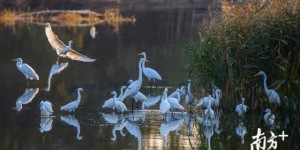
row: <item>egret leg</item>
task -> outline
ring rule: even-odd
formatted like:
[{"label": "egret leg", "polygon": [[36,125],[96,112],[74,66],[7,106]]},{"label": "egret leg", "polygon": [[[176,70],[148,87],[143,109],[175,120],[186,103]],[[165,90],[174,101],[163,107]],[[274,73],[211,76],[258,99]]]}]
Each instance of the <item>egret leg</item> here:
[{"label": "egret leg", "polygon": [[132,110],[132,114],[133,112],[133,99],[132,102],[132,108],[131,106]]}]

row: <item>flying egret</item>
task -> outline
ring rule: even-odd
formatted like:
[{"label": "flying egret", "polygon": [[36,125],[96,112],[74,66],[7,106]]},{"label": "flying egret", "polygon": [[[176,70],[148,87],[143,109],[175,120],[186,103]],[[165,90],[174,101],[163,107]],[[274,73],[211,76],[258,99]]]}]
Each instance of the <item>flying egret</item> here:
[{"label": "flying egret", "polygon": [[19,97],[18,98],[16,101],[16,109],[17,111],[21,111],[22,110],[22,106],[23,104],[27,104],[31,102],[38,92],[39,90],[39,88],[31,89],[33,88],[27,88],[23,94]]},{"label": "flying egret", "polygon": [[[58,37],[59,36],[55,35],[51,28],[51,27],[50,23],[46,23],[45,32],[48,40],[51,46],[55,49],[58,56],[61,57],[66,57],[71,59],[74,60],[85,62],[93,62],[97,60],[95,59],[93,59],[81,54],[77,52],[71,48],[70,41],[69,42],[69,46],[65,45]],[[63,52],[67,52],[65,54],[61,53]]]},{"label": "flying egret", "polygon": [[[159,74],[158,72],[151,68],[147,67],[145,67],[145,63],[143,63],[142,66],[143,72],[146,77],[147,77],[150,82],[150,86],[151,84],[151,80],[162,80],[162,78]],[[148,60],[147,59],[147,57],[145,52],[141,52],[143,53],[139,53],[138,55],[143,55],[144,59]]]},{"label": "flying egret", "polygon": [[[110,108],[114,110],[115,108],[115,106],[113,102],[113,98],[109,98],[109,99],[105,101],[102,107],[103,108]],[[120,100],[122,98],[124,91],[127,87],[126,86],[122,86],[120,90],[120,94],[117,99],[118,100]]]},{"label": "flying egret", "polygon": [[52,103],[46,100],[47,101],[41,101],[40,104],[41,116],[46,117],[48,117],[53,114]]},{"label": "flying egret", "polygon": [[78,88],[77,91],[78,96],[76,100],[65,105],[61,107],[61,110],[72,112],[76,113],[75,112],[75,108],[76,110],[80,102],[81,98],[81,93],[79,92],[83,92],[83,89],[82,88]]},{"label": "flying egret", "polygon": [[12,61],[16,61],[16,65],[17,69],[25,75],[27,81],[29,79],[31,80],[36,79],[34,80],[39,80],[39,77],[34,70],[34,69],[27,64],[22,62],[24,61],[20,58],[15,58],[17,59],[13,59]]},{"label": "flying egret", "polygon": [[188,82],[188,92],[185,98],[185,103],[189,106],[191,106],[194,101],[195,98],[191,92],[191,79],[189,79]]},{"label": "flying egret", "polygon": [[[162,95],[160,106],[159,105],[160,111],[163,115],[169,111],[171,107],[169,101],[168,103],[167,97],[163,96]],[[167,92],[167,88],[165,88],[163,94],[163,95]]]},{"label": "flying egret", "polygon": [[239,123],[238,127],[236,129],[236,134],[241,137],[241,143],[244,144],[244,137],[247,132],[247,130],[243,122]]},{"label": "flying egret", "polygon": [[133,97],[138,93],[141,87],[142,83],[142,66],[141,66],[143,62],[147,61],[146,59],[142,58],[141,58],[138,65],[139,71],[138,79],[131,83],[130,84],[127,89],[126,89],[124,94],[120,100],[121,101],[123,102],[126,98],[130,96]]},{"label": "flying egret", "polygon": [[[163,93],[163,97],[168,100],[168,101],[170,105],[170,109],[174,110],[175,109],[184,110],[184,107],[183,106],[179,104],[180,98],[179,88],[178,90],[177,88],[177,92],[178,96],[177,97],[179,98],[174,98],[170,97],[172,98],[167,97],[167,91],[169,90],[167,90]],[[167,89],[166,87],[165,89]]]},{"label": "flying egret", "polygon": [[267,74],[266,76],[265,72],[261,71],[254,76],[256,76],[261,75],[263,78],[264,89],[266,94],[267,95],[270,102],[270,103],[274,103],[280,105],[280,98],[277,92],[272,89],[268,89],[267,85],[266,81],[267,83]]},{"label": "flying egret", "polygon": [[47,132],[51,131],[52,127],[53,119],[53,117],[41,117],[40,126],[40,131],[41,133],[46,132]]},{"label": "flying egret", "polygon": [[79,123],[77,119],[73,116],[69,116],[71,115],[67,116],[62,116],[60,117],[61,121],[63,121],[68,124],[72,126],[76,127],[77,132],[76,137],[78,140],[82,140],[82,138],[84,137],[80,136],[81,128]]},{"label": "flying egret", "polygon": [[244,105],[245,98],[242,98],[242,103],[237,105],[235,110],[238,114],[239,116],[243,116],[245,112],[246,114],[248,107],[249,106]]},{"label": "flying egret", "polygon": [[113,98],[113,102],[115,106],[115,107],[119,113],[120,112],[123,113],[123,111],[127,111],[127,107],[126,106],[123,102],[119,101],[116,100],[117,93],[114,91],[112,91],[111,94],[114,95]]},{"label": "flying egret", "polygon": [[[185,95],[186,91],[186,87],[185,86],[181,86],[180,91],[179,89],[180,97],[183,97]],[[178,96],[177,92],[178,94],[177,88],[173,93],[168,96],[168,97],[179,98],[176,96]]]},{"label": "flying egret", "polygon": [[275,121],[275,115],[271,113],[271,110],[270,109],[266,109],[265,111],[264,120],[269,126],[273,126]]}]

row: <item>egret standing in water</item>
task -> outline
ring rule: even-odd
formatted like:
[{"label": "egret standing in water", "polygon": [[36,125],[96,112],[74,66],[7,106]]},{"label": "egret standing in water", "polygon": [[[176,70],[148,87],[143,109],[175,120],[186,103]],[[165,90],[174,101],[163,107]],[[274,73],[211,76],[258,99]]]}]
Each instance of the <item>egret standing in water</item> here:
[{"label": "egret standing in water", "polygon": [[77,91],[78,96],[76,100],[65,105],[61,107],[61,110],[72,112],[76,113],[75,112],[75,108],[76,110],[80,102],[81,98],[81,93],[79,92],[83,92],[83,89],[82,88],[78,88]]},{"label": "egret standing in water", "polygon": [[210,98],[212,98],[210,94],[209,97],[209,99],[210,97],[208,106],[205,110],[204,113],[206,117],[206,118],[210,119],[214,119],[215,117],[214,112],[211,108],[211,105],[213,100]]},{"label": "egret standing in water", "polygon": [[[142,109],[144,109],[144,102],[147,101],[147,98],[143,93],[139,92],[133,97],[136,103],[139,102],[142,104]],[[130,79],[128,82],[128,83],[132,83],[134,81]]]},{"label": "egret standing in water", "polygon": [[244,105],[244,103],[245,99],[243,97],[242,99],[242,103],[237,105],[235,110],[238,114],[239,116],[243,116],[245,112],[246,114],[248,107],[249,106]]},{"label": "egret standing in water", "polygon": [[[112,108],[114,111],[115,107],[114,102],[113,103],[113,98],[109,98],[109,99],[105,101],[102,107],[103,108]],[[122,86],[120,90],[120,94],[118,98],[116,99],[119,100],[122,98],[124,91],[124,89],[128,88],[126,86]]]},{"label": "egret standing in water", "polygon": [[178,93],[179,93],[181,98],[182,97],[185,95],[186,91],[186,87],[185,86],[181,86],[180,90],[178,92],[177,88],[173,93],[168,96],[169,97],[178,98]]},{"label": "egret standing in water", "polygon": [[191,92],[191,79],[189,79],[188,82],[188,92],[185,98],[185,102],[187,105],[187,107],[191,106],[194,101],[195,98]]},{"label": "egret standing in water", "polygon": [[270,103],[274,103],[280,105],[280,98],[277,92],[272,89],[268,89],[266,81],[267,81],[267,74],[266,76],[265,72],[261,71],[254,76],[256,76],[261,75],[263,78],[264,89],[266,94],[267,95],[270,102]]},{"label": "egret standing in water", "polygon": [[179,91],[181,90],[177,89],[177,95],[178,93],[177,97],[179,98],[167,97],[167,92],[169,90],[166,90],[166,92],[163,93],[163,97],[168,100],[168,101],[170,105],[170,109],[174,110],[175,109],[184,110],[184,107],[183,106],[179,104],[180,99],[180,95]]},{"label": "egret standing in water", "polygon": [[[151,82],[151,80],[155,81],[156,80],[162,80],[162,77],[160,76],[158,72],[151,68],[147,67],[145,67],[145,63],[143,63],[142,66],[143,71],[144,75],[148,78],[150,82],[150,86],[152,87]],[[139,55],[143,55],[144,59],[147,59],[146,53],[144,52],[137,54]],[[157,89],[157,84],[156,87]]]},{"label": "egret standing in water", "polygon": [[48,40],[50,44],[56,51],[56,52],[59,57],[66,57],[71,59],[74,60],[85,62],[92,62],[96,61],[96,59],[92,59],[88,57],[77,52],[71,48],[71,45],[72,41],[69,41],[69,46],[65,45],[58,37],[57,34],[56,36],[52,30],[50,23],[46,23],[45,32]]},{"label": "egret standing in water", "polygon": [[47,101],[41,101],[40,104],[41,116],[46,117],[47,117],[53,114],[52,103],[46,100]]},{"label": "egret standing in water", "polygon": [[114,95],[113,98],[113,102],[115,106],[115,108],[116,108],[118,112],[122,112],[123,114],[123,111],[127,111],[127,107],[126,106],[123,102],[119,101],[116,100],[117,93],[114,91],[113,91],[110,93]]},{"label": "egret standing in water", "polygon": [[169,111],[171,107],[169,101],[168,103],[167,97],[164,96],[167,92],[168,91],[167,88],[165,88],[163,94],[162,93],[163,97],[162,95],[161,102],[159,108],[160,108],[160,112],[164,115],[165,115],[165,113]]},{"label": "egret standing in water", "polygon": [[17,69],[25,75],[27,81],[28,79],[33,80],[33,79],[35,80],[39,80],[39,77],[34,70],[34,69],[27,64],[22,62],[24,61],[20,58],[16,58],[18,59],[14,59],[11,61],[16,61],[16,65]]}]

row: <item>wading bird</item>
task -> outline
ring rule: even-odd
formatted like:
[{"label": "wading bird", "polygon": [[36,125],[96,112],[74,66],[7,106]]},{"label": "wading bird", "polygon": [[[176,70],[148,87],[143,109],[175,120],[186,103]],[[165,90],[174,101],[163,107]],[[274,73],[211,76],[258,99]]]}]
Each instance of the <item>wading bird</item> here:
[{"label": "wading bird", "polygon": [[265,111],[264,120],[269,126],[273,126],[275,121],[275,115],[273,114],[271,114],[271,110],[270,109],[266,109]]},{"label": "wading bird", "polygon": [[239,116],[243,116],[245,112],[246,114],[248,107],[249,106],[244,105],[245,98],[242,98],[242,103],[237,105],[235,110],[238,114]]},{"label": "wading bird", "polygon": [[71,41],[69,41],[69,45],[68,46],[63,43],[58,37],[59,36],[55,35],[51,28],[51,27],[50,23],[46,23],[45,32],[48,40],[50,44],[55,50],[58,56],[61,57],[66,57],[70,59],[85,62],[93,62],[97,60],[95,59],[93,59],[81,54],[77,52],[71,48]]},{"label": "wading bird", "polygon": [[215,117],[214,112],[211,108],[211,105],[213,100],[210,98],[212,98],[210,94],[209,97],[209,99],[210,97],[208,106],[205,110],[204,113],[206,117],[206,118],[210,119],[214,119]]},{"label": "wading bird", "polygon": [[187,107],[191,106],[194,101],[195,98],[191,92],[191,79],[189,79],[188,82],[188,92],[185,98],[185,102],[187,105]]},{"label": "wading bird", "polygon": [[186,91],[185,89],[187,88],[185,86],[181,86],[180,90],[179,91],[176,89],[173,93],[168,96],[170,99],[170,97],[177,98],[178,98],[178,91],[179,93],[181,98],[182,97],[185,95]]},{"label": "wading bird", "polygon": [[33,80],[33,79],[35,80],[39,80],[39,77],[34,70],[34,69],[27,64],[22,62],[24,61],[20,58],[15,58],[17,59],[13,59],[12,61],[16,61],[16,65],[17,69],[25,75],[27,81],[28,79]]},{"label": "wading bird", "polygon": [[168,88],[165,88],[163,94],[162,93],[163,97],[162,95],[161,102],[159,108],[160,108],[160,112],[164,115],[169,111],[171,107],[169,101],[168,103],[167,97],[163,96],[166,95],[167,89]]},{"label": "wading bird", "polygon": [[46,100],[47,101],[41,101],[40,104],[41,116],[46,117],[48,117],[53,114],[52,103]]},{"label": "wading bird", "polygon": [[[142,109],[144,109],[144,102],[147,101],[147,98],[143,93],[139,92],[135,95],[133,96],[135,97],[133,97],[136,103],[139,102],[142,104]],[[128,83],[132,83],[134,81],[130,79],[128,82]]]},{"label": "wading bird", "polygon": [[[114,110],[115,108],[115,106],[113,102],[113,98],[109,98],[109,99],[105,101],[102,107],[103,108],[110,108]],[[122,98],[124,90],[128,87],[124,86],[122,86],[120,90],[120,94],[117,99],[118,100],[120,100]]]},{"label": "wading bird", "polygon": [[77,91],[78,96],[76,100],[65,105],[61,107],[61,110],[72,112],[76,113],[75,112],[75,111],[77,108],[80,102],[81,98],[81,93],[79,92],[83,92],[83,89],[82,88],[78,88]]},{"label": "wading bird", "polygon": [[123,102],[119,101],[116,100],[117,93],[114,91],[112,91],[111,94],[114,95],[113,98],[113,102],[115,106],[115,107],[119,113],[120,112],[123,113],[123,111],[127,111],[127,107],[126,106]]},{"label": "wading bird", "polygon": [[267,83],[267,74],[266,76],[265,72],[261,71],[254,76],[256,76],[260,75],[264,78],[263,79],[264,90],[266,94],[267,95],[270,102],[270,103],[274,103],[280,105],[280,98],[277,92],[272,89],[268,89],[267,85],[266,81]]},{"label": "wading bird", "polygon": [[172,98],[167,97],[167,92],[169,90],[166,90],[166,92],[163,93],[163,97],[168,100],[168,101],[170,105],[170,109],[174,110],[175,109],[184,110],[184,107],[183,106],[179,104],[180,99],[180,95],[179,91],[181,90],[177,89],[177,95],[178,93],[177,97],[179,98],[174,98],[170,97]]},{"label": "wading bird", "polygon": [[[158,72],[151,68],[147,67],[145,67],[145,63],[143,63],[142,66],[143,72],[146,77],[147,77],[150,82],[150,86],[152,87],[151,82],[151,80],[155,81],[156,80],[162,80],[162,78],[159,74]],[[145,52],[141,52],[143,53],[139,53],[138,55],[143,55],[144,59],[148,60],[147,59],[147,57]],[[156,87],[157,89],[157,86]]]}]

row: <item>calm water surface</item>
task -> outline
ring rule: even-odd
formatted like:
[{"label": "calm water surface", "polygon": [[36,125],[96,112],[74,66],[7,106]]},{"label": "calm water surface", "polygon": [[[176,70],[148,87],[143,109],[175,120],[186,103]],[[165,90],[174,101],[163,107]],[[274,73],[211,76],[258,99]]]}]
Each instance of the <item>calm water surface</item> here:
[{"label": "calm water surface", "polygon": [[[264,124],[262,117],[263,112],[252,113],[240,120],[233,111],[220,111],[219,119],[214,120],[214,126],[199,124],[203,112],[180,112],[167,116],[164,122],[158,110],[158,104],[143,111],[126,112],[125,114],[117,114],[101,109],[103,102],[111,97],[110,92],[114,90],[118,92],[120,87],[126,84],[129,79],[136,79],[138,75],[137,65],[139,58],[136,54],[142,51],[146,52],[150,61],[148,65],[157,70],[164,80],[157,82],[158,89],[149,94],[148,82],[144,77],[142,92],[150,96],[160,96],[163,87],[171,87],[170,92],[181,85],[185,85],[189,75],[184,71],[184,45],[190,40],[198,38],[197,31],[198,26],[208,15],[206,9],[209,3],[205,1],[196,1],[194,2],[186,2],[187,5],[166,2],[146,4],[140,3],[126,3],[119,5],[107,3],[102,8],[99,3],[83,5],[87,8],[91,8],[96,11],[101,11],[111,7],[115,8],[120,7],[122,16],[135,16],[136,20],[134,24],[126,23],[120,24],[117,29],[109,24],[95,25],[97,32],[95,40],[89,35],[90,27],[53,27],[53,31],[65,42],[71,39],[74,41],[73,48],[81,53],[93,58],[98,58],[95,63],[86,63],[61,59],[60,62],[68,63],[67,68],[60,73],[52,76],[50,91],[43,90],[48,86],[48,78],[51,67],[56,63],[57,58],[55,53],[48,42],[44,32],[44,26],[30,24],[11,27],[4,25],[0,25],[0,40],[1,44],[0,51],[0,62],[2,69],[0,79],[0,149],[105,149],[215,149],[250,149],[251,136],[256,134],[256,130],[259,126],[269,137],[270,128]],[[25,78],[17,69],[11,59],[21,57],[24,62],[32,66],[40,76],[40,81],[32,86],[40,89],[27,89],[31,93],[38,92],[32,100],[23,104],[21,111],[16,111],[16,102],[26,90]],[[292,119],[293,127],[289,130],[285,127],[290,126],[284,124],[288,115],[284,113],[279,117],[280,127],[273,130],[277,134],[286,129],[290,135],[294,129],[296,134],[289,136],[293,137],[284,142],[278,141],[278,149],[296,149],[300,146],[294,142],[300,130]],[[75,115],[63,112],[59,110],[61,106],[75,99],[77,95],[74,90],[79,87],[83,87],[84,91],[80,105]],[[53,104],[54,118],[40,118],[39,104],[41,100],[50,100]],[[243,121],[246,131],[244,141],[236,134],[236,130]],[[37,6],[62,9],[64,5],[53,6],[46,3],[46,6],[36,4]],[[80,7],[75,3],[72,8]]]}]

